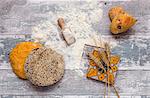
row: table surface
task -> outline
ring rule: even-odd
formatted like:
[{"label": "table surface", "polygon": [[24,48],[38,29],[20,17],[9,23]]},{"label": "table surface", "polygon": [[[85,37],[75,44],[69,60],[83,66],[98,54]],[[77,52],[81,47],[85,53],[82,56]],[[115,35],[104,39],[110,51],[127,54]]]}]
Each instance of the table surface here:
[{"label": "table surface", "polygon": [[[37,0],[30,0],[30,2],[25,0],[1,0],[0,3],[0,98],[13,98],[28,97],[28,98],[32,97],[39,98],[43,96],[46,97],[58,97],[56,98],[62,97],[69,98],[73,97],[78,98],[78,97],[89,98],[98,98],[103,95],[104,89],[104,84],[96,81],[92,81],[80,76],[76,75],[77,69],[71,70],[67,69],[65,73],[64,77],[60,82],[53,86],[49,87],[38,88],[34,86],[27,81],[24,81],[17,78],[12,71],[10,66],[8,62],[8,55],[11,48],[15,46],[16,43],[29,39],[30,39],[30,34],[22,33],[23,32],[31,32],[31,27],[40,21],[46,19],[44,16],[49,9],[44,9],[45,6],[48,7],[54,6],[52,1],[44,0],[43,2],[35,3],[31,2]],[[95,27],[99,33],[100,32],[104,38],[108,38],[117,41],[118,45],[114,48],[113,47],[113,51],[121,55],[123,62],[121,62],[123,67],[119,69],[116,80],[116,86],[119,92],[122,97],[145,97],[150,96],[150,57],[149,59],[150,51],[150,10],[150,0],[121,0],[123,1],[115,0],[110,0],[108,1],[104,0],[99,3],[102,3],[103,15],[102,20],[98,27]],[[108,9],[115,5],[119,5],[123,6],[126,10],[138,19],[137,24],[127,33],[115,36],[111,35],[108,27],[110,22],[107,16]],[[75,3],[73,2],[61,1],[60,3]],[[114,96],[114,92],[112,88],[111,96]],[[41,13],[36,13],[37,10]]]}]

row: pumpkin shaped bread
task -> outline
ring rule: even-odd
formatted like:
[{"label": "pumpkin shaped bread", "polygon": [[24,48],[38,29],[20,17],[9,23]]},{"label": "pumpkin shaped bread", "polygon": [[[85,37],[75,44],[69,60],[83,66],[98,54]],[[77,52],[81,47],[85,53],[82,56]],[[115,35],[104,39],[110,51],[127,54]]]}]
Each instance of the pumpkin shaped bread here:
[{"label": "pumpkin shaped bread", "polygon": [[18,44],[17,43],[16,47],[14,47],[10,53],[9,57],[11,66],[13,70],[13,71],[18,77],[22,79],[26,79],[24,68],[24,65],[27,57],[32,50],[37,48],[41,47],[41,44],[32,42],[22,42]]}]

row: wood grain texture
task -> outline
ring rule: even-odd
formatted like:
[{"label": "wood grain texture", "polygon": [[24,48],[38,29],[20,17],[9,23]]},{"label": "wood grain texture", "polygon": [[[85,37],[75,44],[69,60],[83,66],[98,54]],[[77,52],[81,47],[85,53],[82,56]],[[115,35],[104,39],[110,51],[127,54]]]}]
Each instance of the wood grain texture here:
[{"label": "wood grain texture", "polygon": [[[14,47],[16,43],[23,41],[30,41],[31,28],[36,25],[50,18],[47,14],[50,10],[59,10],[54,8],[58,5],[58,2],[47,2],[45,1],[41,3],[39,2],[32,2],[35,0],[28,0],[30,1],[22,0],[1,0],[0,3],[0,74],[0,98],[61,98],[59,97],[67,98],[99,98],[103,96],[104,84],[100,82],[89,80],[84,76],[86,70],[80,69],[82,70],[66,70],[64,78],[60,82],[54,86],[43,88],[38,88],[34,86],[28,81],[24,81],[17,78],[13,73],[10,66],[8,56],[10,50]],[[113,53],[121,55],[121,63],[119,66],[119,71],[117,75],[116,82],[116,86],[119,92],[123,98],[128,98],[132,96],[136,97],[149,98],[143,95],[150,95],[150,57],[149,59],[150,51],[150,10],[149,12],[150,6],[150,1],[146,0],[121,1],[104,1],[99,2],[103,4],[102,9],[103,7],[103,20],[98,24],[93,25],[93,28],[102,35],[103,39],[113,42],[112,49]],[[116,5],[122,5],[126,10],[138,19],[138,21],[136,25],[126,33],[122,34],[118,36],[111,35],[109,31],[109,27],[110,21],[107,15],[109,8]],[[74,3],[76,2],[68,2],[64,1],[59,3],[62,7],[65,4]],[[78,1],[77,5],[78,4],[83,4]],[[113,89],[111,95],[113,95]]]},{"label": "wood grain texture", "polygon": [[[9,95],[14,95],[12,94],[19,95],[48,95],[87,95],[85,94],[92,95],[96,95],[100,94],[103,95],[104,88],[104,84],[100,82],[87,79],[85,76],[80,76],[78,73],[79,70],[66,70],[64,78],[57,84],[53,86],[49,87],[42,88],[33,86],[29,81],[24,81],[20,79],[19,79],[13,74],[12,70],[5,69],[7,70],[1,70],[0,83],[1,88],[0,89],[0,94]],[[149,95],[150,87],[150,75],[149,71],[119,71],[117,75],[116,82],[115,84],[121,95]],[[115,95],[112,93],[114,92],[113,89],[111,89],[112,91],[111,95]],[[84,69],[83,72],[85,72]]]},{"label": "wood grain texture", "polygon": [[[149,59],[150,51],[150,36],[133,36],[126,35],[122,36],[103,36],[102,38],[106,40],[108,40],[113,44],[110,46],[113,46],[112,49],[113,54],[117,54],[121,56],[121,63],[119,64],[119,68],[122,69],[128,69],[128,70],[132,69],[136,70],[140,69],[145,70],[150,70],[150,57]],[[10,50],[16,45],[16,43],[23,41],[29,40],[31,39],[25,36],[23,38],[22,35],[20,35],[16,36],[21,38],[12,38],[15,36],[11,35],[11,38],[1,38],[0,40],[0,44],[4,46],[0,48],[0,50],[6,50],[0,52],[1,57],[0,60],[0,69],[9,69],[11,68],[9,64],[9,58],[8,58]],[[4,34],[3,37],[5,36]]]},{"label": "wood grain texture", "polygon": [[[91,95],[72,95],[58,96],[22,96],[8,95],[4,95],[1,97],[0,98],[103,98],[103,96],[97,95],[89,96]],[[149,98],[149,96],[143,96],[145,95],[141,96],[121,96],[121,98]],[[110,96],[110,98],[117,98],[114,96]]]}]

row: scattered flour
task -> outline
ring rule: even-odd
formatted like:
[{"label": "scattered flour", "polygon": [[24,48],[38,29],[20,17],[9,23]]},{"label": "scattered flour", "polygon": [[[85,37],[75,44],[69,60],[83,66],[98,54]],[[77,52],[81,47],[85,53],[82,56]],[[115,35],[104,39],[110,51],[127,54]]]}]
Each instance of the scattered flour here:
[{"label": "scattered flour", "polygon": [[[85,67],[81,65],[81,59],[84,45],[87,44],[89,44],[94,45],[95,43],[94,38],[97,42],[99,40],[100,34],[96,32],[96,31],[93,27],[93,23],[94,25],[99,23],[102,17],[102,13],[101,4],[97,1],[91,2],[89,1],[87,2],[82,3],[84,4],[78,5],[71,3],[69,5],[57,6],[57,8],[55,8],[60,10],[54,11],[50,11],[49,14],[50,19],[32,28],[32,40],[33,38],[36,42],[40,42],[43,43],[46,47],[50,47],[57,51],[58,52],[64,55],[65,61],[66,69],[82,69]],[[70,28],[76,39],[76,43],[75,43],[70,46],[66,46],[66,44],[60,36],[60,31],[57,24],[57,19],[59,18],[62,17],[64,18],[66,23],[66,27]]]}]

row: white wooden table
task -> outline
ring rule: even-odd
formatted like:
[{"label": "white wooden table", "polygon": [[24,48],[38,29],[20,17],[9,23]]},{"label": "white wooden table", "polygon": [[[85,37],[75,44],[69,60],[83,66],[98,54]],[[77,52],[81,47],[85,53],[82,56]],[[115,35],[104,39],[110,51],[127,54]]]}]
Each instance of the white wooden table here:
[{"label": "white wooden table", "polygon": [[[48,1],[44,0],[41,4],[38,0],[39,3],[32,3],[33,0],[28,1],[24,0],[1,0],[0,3],[0,97],[5,98],[18,98],[22,97],[29,98],[33,97],[38,98],[44,97],[57,98],[63,97],[66,98],[99,98],[103,96],[104,86],[102,83],[96,81],[92,81],[80,76],[76,75],[76,69],[72,70],[66,70],[64,78],[57,84],[51,87],[39,88],[35,87],[27,81],[20,80],[14,75],[8,62],[8,56],[10,48],[14,47],[16,43],[21,41],[30,40],[31,27],[35,25],[40,21],[45,19],[44,14],[54,6],[54,1]],[[102,8],[104,13],[102,21],[95,29],[102,34],[103,38],[110,39],[116,41],[118,45],[112,49],[114,53],[120,54],[122,56],[121,67],[120,65],[116,80],[116,86],[119,92],[122,97],[141,97],[145,98],[150,97],[150,10],[150,0],[121,0],[123,1],[116,0],[112,1],[112,0],[108,1],[104,0],[99,2],[103,4]],[[137,24],[128,33],[117,36],[113,36],[109,31],[108,27],[110,22],[107,16],[108,10],[111,6],[119,5],[123,6],[126,10],[138,19]],[[66,4],[69,2],[64,1],[58,2]],[[49,7],[49,9],[44,9],[45,6]],[[114,97],[113,91],[110,96]],[[38,17],[37,10],[40,14]]]}]

